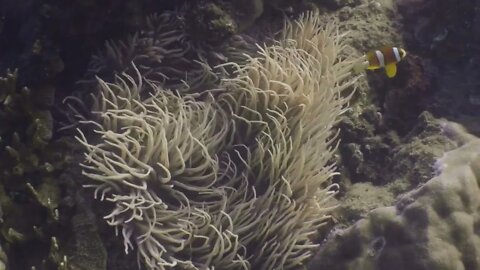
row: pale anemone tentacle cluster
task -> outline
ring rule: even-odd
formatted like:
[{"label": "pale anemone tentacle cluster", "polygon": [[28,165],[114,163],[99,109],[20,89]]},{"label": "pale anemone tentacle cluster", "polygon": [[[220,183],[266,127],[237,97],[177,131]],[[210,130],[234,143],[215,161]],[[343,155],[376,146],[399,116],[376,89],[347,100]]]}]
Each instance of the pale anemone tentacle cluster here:
[{"label": "pale anemone tentacle cluster", "polygon": [[94,97],[93,114],[96,119],[89,121],[100,138],[99,143],[92,143],[81,131],[79,139],[85,148],[84,174],[94,182],[95,196],[113,203],[115,208],[105,217],[110,224],[121,230],[127,250],[136,249],[140,263],[152,270],[185,268],[190,269],[299,269],[307,260],[316,246],[312,240],[328,217],[328,212],[332,206],[329,199],[336,193],[337,187],[327,182],[334,173],[335,166],[329,163],[336,148],[336,132],[333,128],[351,96],[344,91],[356,81],[350,75],[351,60],[338,58],[344,47],[334,22],[323,27],[317,13],[311,12],[293,22],[287,22],[281,40],[271,46],[258,46],[258,57],[248,57],[244,64],[229,63],[229,69],[234,71],[233,78],[222,80],[219,90],[197,95],[178,95],[141,76],[142,70],[132,65],[136,79],[129,74],[121,74],[111,84],[98,78],[98,94]]},{"label": "pale anemone tentacle cluster", "polygon": [[[187,253],[183,257],[193,256],[206,264],[214,264],[212,256],[217,254],[210,249],[215,247],[222,256],[217,260],[228,260],[228,264],[234,262],[239,246],[236,235],[221,228],[229,219],[224,217],[221,207],[225,198],[224,189],[215,186],[221,175],[216,155],[228,141],[227,134],[228,122],[222,110],[217,110],[212,102],[199,102],[185,97],[181,98],[161,89],[152,84],[143,84],[141,77],[137,81],[125,74],[117,77],[116,83],[109,83],[99,80],[99,95],[94,98],[93,114],[97,116],[95,132],[101,136],[102,142],[96,145],[90,144],[82,134],[80,140],[86,148],[84,168],[84,175],[98,182],[94,184],[96,196],[115,203],[115,209],[105,217],[112,226],[121,226],[126,250],[133,247],[131,240],[135,240],[140,257],[149,268],[155,269],[181,264],[190,265],[189,260],[181,260],[182,256],[174,257],[170,254]],[[141,92],[150,92],[146,98],[141,98]]]},{"label": "pale anemone tentacle cluster", "polygon": [[258,213],[251,212],[263,221],[256,225],[258,232],[248,240],[240,238],[240,242],[247,246],[247,252],[252,255],[252,269],[297,269],[309,255],[313,246],[311,237],[326,220],[329,208],[328,200],[336,191],[336,185],[327,185],[327,181],[335,172],[334,165],[327,162],[332,159],[336,146],[335,142],[337,134],[333,127],[341,115],[346,109],[346,105],[353,92],[346,93],[346,89],[354,84],[355,79],[350,77],[350,71],[355,59],[338,59],[345,47],[334,23],[330,22],[324,27],[316,13],[307,13],[297,21],[287,24],[283,32],[283,37],[276,45],[265,47],[259,47],[259,57],[249,59],[246,65],[240,66],[236,65],[236,77],[224,81],[229,91],[217,99],[231,113],[241,131],[234,134],[246,144],[250,144],[251,151],[245,161],[249,182],[256,191]]},{"label": "pale anemone tentacle cluster", "polygon": [[[89,70],[89,74],[100,74],[104,76],[111,72],[125,72],[133,76],[135,75],[132,71],[130,63],[133,62],[140,71],[144,77],[149,79],[158,83],[165,83],[169,86],[181,86],[180,78],[183,78],[186,71],[181,69],[173,68],[173,66],[194,65],[194,62],[189,60],[186,56],[193,51],[191,45],[187,40],[185,35],[178,27],[179,22],[176,16],[173,12],[166,12],[159,15],[153,15],[146,18],[145,23],[144,30],[136,33],[125,40],[117,41],[107,41],[105,45],[105,50],[94,55]],[[168,80],[172,77],[172,81]]]},{"label": "pale anemone tentacle cluster", "polygon": [[142,29],[125,40],[115,41],[106,41],[105,50],[94,55],[88,71],[88,78],[99,74],[104,80],[108,80],[112,73],[126,73],[133,77],[137,76],[131,65],[132,61],[145,78],[167,89],[174,89],[179,92],[199,92],[213,85],[226,72],[220,69],[212,70],[211,66],[223,62],[226,58],[230,61],[239,61],[245,57],[240,51],[253,46],[248,36],[235,35],[225,42],[229,45],[214,48],[208,44],[194,44],[182,26],[183,20],[176,12],[169,11],[159,14],[154,14],[146,18]]}]

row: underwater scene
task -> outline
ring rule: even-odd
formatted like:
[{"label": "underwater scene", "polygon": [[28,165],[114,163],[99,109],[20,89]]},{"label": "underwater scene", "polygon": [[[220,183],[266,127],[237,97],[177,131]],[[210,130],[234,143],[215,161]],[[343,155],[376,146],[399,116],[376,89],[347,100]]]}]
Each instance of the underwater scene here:
[{"label": "underwater scene", "polygon": [[82,0],[0,0],[0,270],[480,270],[480,0],[144,0],[140,1]]}]

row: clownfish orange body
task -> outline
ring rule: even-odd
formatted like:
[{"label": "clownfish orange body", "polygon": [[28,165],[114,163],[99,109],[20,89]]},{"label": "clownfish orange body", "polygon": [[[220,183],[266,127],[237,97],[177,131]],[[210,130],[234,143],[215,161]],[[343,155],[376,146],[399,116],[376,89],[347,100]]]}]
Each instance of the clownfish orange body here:
[{"label": "clownfish orange body", "polygon": [[390,78],[395,77],[397,70],[396,64],[402,60],[407,54],[405,50],[397,47],[383,47],[383,48],[376,50],[371,51],[366,54],[366,59],[368,62],[368,67],[365,69],[373,70],[377,69],[384,68],[387,76]]}]

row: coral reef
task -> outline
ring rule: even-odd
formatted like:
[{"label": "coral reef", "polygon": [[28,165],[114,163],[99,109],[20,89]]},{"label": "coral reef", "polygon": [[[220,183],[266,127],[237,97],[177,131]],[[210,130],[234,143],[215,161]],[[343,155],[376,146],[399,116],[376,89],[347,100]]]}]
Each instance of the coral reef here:
[{"label": "coral reef", "polygon": [[317,0],[313,2],[319,6],[333,10],[334,10],[345,7],[354,7],[360,5],[362,1],[358,0]]},{"label": "coral reef", "polygon": [[81,133],[79,139],[85,148],[84,175],[90,178],[97,198],[113,203],[113,210],[104,218],[122,232],[126,251],[136,248],[139,260],[149,269],[169,269],[173,267],[187,267],[195,269],[227,268],[232,269],[295,269],[306,262],[315,246],[313,237],[328,218],[329,200],[337,190],[327,182],[334,173],[334,164],[328,164],[335,150],[336,132],[333,128],[351,95],[348,89],[355,81],[351,78],[352,56],[339,58],[346,48],[343,42],[344,37],[330,21],[324,28],[318,13],[309,13],[294,22],[287,22],[280,41],[272,46],[259,46],[258,57],[247,57],[245,64],[227,63],[233,70],[233,78],[221,80],[220,90],[208,91],[200,95],[176,95],[165,90],[161,84],[143,78],[141,72],[133,65],[136,77],[123,73],[112,84],[99,79],[98,90],[92,110],[94,119],[88,122],[100,137],[98,142]]},{"label": "coral reef", "polygon": [[[89,258],[90,269],[105,269],[104,265],[94,263],[99,260],[105,262],[105,255],[97,250],[86,251],[78,247],[67,247],[67,243],[77,243],[83,239],[91,239],[83,244],[83,248],[103,248],[103,244],[94,238],[99,236],[95,230],[95,220],[85,221],[84,224],[89,226],[90,231],[86,232],[77,224],[71,224],[70,218],[87,211],[75,210],[73,206],[67,203],[69,195],[76,186],[71,184],[72,176],[65,174],[65,170],[72,168],[75,145],[73,138],[54,136],[51,109],[53,102],[53,90],[49,88],[20,88],[17,84],[17,72],[9,72],[5,78],[0,78],[0,122],[2,123],[0,133],[0,172],[0,202],[2,217],[0,231],[3,253],[1,259],[7,269],[25,269],[33,267],[37,269],[72,269],[67,267],[78,267],[86,263],[76,260],[82,254]],[[63,234],[69,230],[73,234]]]},{"label": "coral reef", "polygon": [[[431,164],[445,152],[453,149],[457,144],[442,132],[442,126],[438,119],[441,115],[450,119],[463,111],[468,111],[471,116],[467,118],[462,114],[462,123],[469,122],[468,127],[475,129],[473,106],[465,107],[467,103],[465,94],[459,94],[454,85],[459,86],[459,81],[450,80],[447,88],[436,81],[438,68],[431,65],[435,62],[421,54],[416,54],[416,50],[407,46],[409,53],[408,57],[398,65],[398,74],[394,79],[386,80],[384,74],[369,73],[366,81],[362,81],[349,111],[339,125],[342,131],[340,135],[342,142],[339,147],[339,175],[336,180],[343,189],[338,198],[340,206],[334,215],[339,222],[338,227],[347,226],[373,209],[390,205],[395,197],[424,183],[431,178],[434,172]],[[350,37],[351,44],[364,51],[387,44],[401,45],[402,33],[398,31],[399,23],[395,7],[387,1],[364,1],[356,7],[342,7],[334,12],[339,16],[346,28],[355,32]],[[460,87],[461,91],[467,90],[467,84],[472,84],[473,79],[463,79]],[[380,196],[370,196],[373,191]]]},{"label": "coral reef", "polygon": [[[339,169],[341,173],[337,180],[345,192],[350,184],[361,182],[370,182],[375,185],[382,185],[387,182],[384,169],[389,168],[392,164],[393,151],[404,142],[403,137],[415,123],[419,114],[426,105],[419,100],[419,106],[413,106],[416,110],[411,112],[397,105],[398,97],[404,98],[405,103],[409,103],[413,95],[422,95],[413,89],[423,89],[422,80],[426,74],[421,73],[417,74],[418,79],[409,78],[410,74],[418,70],[422,71],[422,65],[416,62],[410,63],[411,59],[399,65],[398,77],[393,80],[385,80],[385,76],[381,71],[379,75],[372,72],[360,80],[356,94],[353,98],[351,109],[345,116],[339,124],[342,131],[340,135],[342,143],[339,148]],[[402,46],[401,35],[396,30],[398,23],[395,19],[395,8],[389,1],[363,1],[351,7],[344,0],[343,5],[333,13],[340,19],[342,28],[353,33],[347,38],[347,43],[364,53],[386,45]],[[403,88],[407,83],[412,91],[405,92]],[[397,123],[407,127],[397,130]],[[403,122],[405,116],[411,117],[410,121]],[[425,104],[429,95],[424,93]],[[429,88],[424,91],[429,94]]]},{"label": "coral reef", "polygon": [[[337,223],[311,267],[317,269],[401,269],[477,268],[476,255],[476,201],[473,175],[456,171],[464,163],[477,164],[467,147],[478,151],[475,135],[480,136],[478,113],[480,106],[479,1],[413,0],[248,0],[148,1],[134,2],[96,1],[4,0],[0,8],[0,104],[0,269],[137,269],[137,261],[155,270],[156,263],[197,268],[303,269],[318,240],[331,228],[325,225],[330,214]],[[318,95],[318,89],[329,89],[338,94],[342,89],[332,86],[337,74],[347,74],[351,50],[345,43],[363,52],[386,45],[404,46],[409,56],[398,65],[398,75],[391,80],[373,72],[356,81],[357,90],[351,99],[347,90],[340,96]],[[326,35],[316,38],[297,22],[280,31],[283,18],[291,18],[315,4],[325,16],[336,16],[340,33],[351,31],[347,36]],[[94,119],[83,127],[83,146],[73,139],[72,119],[60,101],[74,91],[77,106],[92,92],[97,95],[94,114],[85,113],[89,106],[79,108],[83,120]],[[308,46],[333,37],[340,39],[342,48],[326,60],[323,53],[333,46],[329,43],[318,52]],[[85,179],[77,165],[82,162],[97,192],[98,201],[91,199],[91,190],[80,188]],[[123,182],[116,178],[105,180],[105,174],[121,173]],[[444,153],[464,144],[469,145],[451,152],[441,159]],[[115,237],[111,225],[124,235]],[[342,106],[350,98],[349,111]],[[169,151],[157,151],[157,143]],[[336,146],[337,127],[341,142]],[[92,153],[83,158],[85,147]],[[153,134],[161,139],[147,140]],[[106,215],[109,225],[100,218]],[[334,173],[334,162],[340,173]],[[321,112],[334,111],[330,116]]]},{"label": "coral reef", "polygon": [[377,84],[382,89],[389,89],[385,92],[383,97],[378,98],[383,101],[383,114],[385,123],[390,129],[394,129],[401,137],[411,130],[416,123],[418,117],[428,106],[436,88],[434,84],[425,69],[425,65],[419,56],[410,54],[408,58],[399,67],[398,76],[393,80]]},{"label": "coral reef", "polygon": [[478,256],[479,236],[476,230],[479,218],[479,196],[480,192],[478,180],[480,176],[480,142],[477,138],[448,153],[434,163],[438,174],[424,185],[404,195],[392,207],[382,207],[374,210],[350,228],[343,230],[334,231],[327,242],[312,263],[310,269],[381,269],[477,269],[479,265]]},{"label": "coral reef", "polygon": [[341,155],[342,167],[342,176],[344,181],[355,182],[370,182],[376,184],[381,184],[384,180],[382,169],[388,166],[392,162],[391,155],[391,151],[400,144],[400,138],[396,133],[388,130],[383,122],[383,116],[374,105],[364,106],[360,111],[352,110],[347,113],[339,124],[339,126],[342,131],[341,135],[342,143],[339,147],[339,151]]},{"label": "coral reef", "polygon": [[[332,215],[338,222],[327,241],[321,245],[318,257],[312,262],[310,269],[477,269],[478,267],[473,250],[478,250],[478,243],[466,239],[476,239],[476,195],[470,192],[479,189],[473,176],[443,172],[437,178],[431,179],[441,171],[435,161],[441,158],[444,153],[472,140],[473,135],[465,134],[463,129],[479,136],[478,107],[478,53],[473,42],[471,23],[474,3],[468,1],[453,7],[448,1],[396,1],[399,13],[384,10],[384,0],[374,7],[380,12],[371,18],[383,17],[382,22],[394,26],[386,33],[378,31],[377,24],[372,27],[373,34],[361,28],[352,28],[366,34],[361,37],[351,35],[353,44],[361,44],[357,40],[381,44],[402,44],[395,41],[405,37],[405,45],[410,55],[400,64],[397,77],[387,81],[382,74],[368,75],[368,87],[360,87],[351,110],[340,123],[342,143],[339,148],[340,175],[337,179],[343,190],[337,197],[340,205]],[[458,158],[465,164],[474,164],[474,154],[465,153],[467,146],[457,151],[466,157]],[[345,7],[338,9],[337,14],[357,10],[362,4],[353,8]],[[403,15],[403,28],[398,28],[398,15]],[[397,38],[387,37],[396,30]],[[475,142],[469,146],[479,151]],[[455,122],[439,120],[440,116]],[[458,169],[468,174],[470,169]],[[475,173],[477,164],[470,170]],[[455,156],[456,151],[446,154]],[[440,8],[440,12],[431,12]]]},{"label": "coral reef", "polygon": [[[263,11],[263,5],[262,1],[243,1],[241,4],[237,1],[213,1],[202,0],[189,3],[184,7],[185,11],[185,22],[186,32],[191,33],[192,39],[197,41],[204,42],[211,44],[218,44],[251,26],[253,22]],[[236,14],[237,19],[233,18]],[[241,12],[245,10],[247,12]]]},{"label": "coral reef", "polygon": [[[445,131],[444,122],[437,119],[427,112],[423,112],[419,117],[416,124],[409,133],[401,137],[390,131],[385,135],[375,135],[367,133],[353,134],[354,142],[345,142],[339,147],[343,165],[339,181],[343,191],[338,200],[342,203],[334,215],[339,222],[340,227],[351,224],[356,218],[364,216],[370,211],[376,208],[390,205],[395,197],[421,185],[433,177],[435,171],[432,164],[447,151],[451,150],[458,146],[456,139]],[[365,127],[359,127],[359,132],[372,129],[365,129]],[[353,129],[342,129],[348,133]],[[351,148],[356,150],[352,153],[348,152]],[[375,196],[369,196],[375,190]],[[379,152],[380,148],[384,152]]]},{"label": "coral reef", "polygon": [[261,16],[268,16],[277,11],[290,14],[299,14],[307,8],[312,8],[315,1],[273,0],[201,0],[188,2],[181,8],[185,21],[186,32],[191,35],[193,40],[198,42],[207,43],[211,45],[217,45],[223,42],[233,35],[243,33],[256,26],[258,29],[258,20],[262,20]]},{"label": "coral reef", "polygon": [[360,51],[365,53],[373,49],[383,46],[389,45],[402,46],[402,41],[396,30],[398,26],[396,20],[394,20],[395,14],[395,10],[393,6],[389,5],[387,1],[383,2],[374,1],[366,0],[353,7],[345,6],[337,10],[333,13],[342,23],[342,27],[349,31],[353,32],[355,34],[350,35],[347,42]]},{"label": "coral reef", "polygon": [[56,86],[67,85],[64,95],[70,94],[73,82],[79,79],[82,75],[92,52],[102,44],[105,39],[124,36],[126,32],[133,31],[147,10],[152,10],[153,1],[145,1],[141,3],[131,3],[84,1],[74,1],[67,4],[48,0],[29,0],[20,2],[9,0],[4,0],[0,8],[0,13],[3,20],[3,26],[0,36],[1,57],[0,70],[12,67],[18,68],[19,72],[20,85],[34,85],[50,83]]}]

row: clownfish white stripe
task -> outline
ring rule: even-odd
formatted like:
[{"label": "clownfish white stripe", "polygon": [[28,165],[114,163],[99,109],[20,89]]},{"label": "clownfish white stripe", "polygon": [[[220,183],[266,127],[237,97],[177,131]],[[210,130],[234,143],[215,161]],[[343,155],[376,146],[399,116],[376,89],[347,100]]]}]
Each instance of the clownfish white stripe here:
[{"label": "clownfish white stripe", "polygon": [[377,60],[378,60],[379,64],[380,67],[384,67],[385,65],[385,59],[383,54],[380,50],[376,50],[375,52]]},{"label": "clownfish white stripe", "polygon": [[401,61],[401,57],[399,51],[397,47],[393,47],[392,50],[393,50],[396,61],[399,62]]}]

